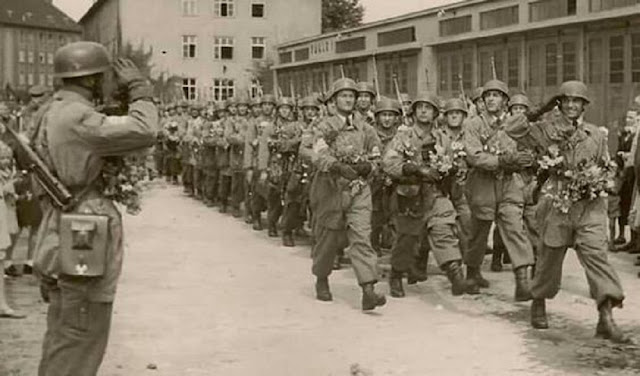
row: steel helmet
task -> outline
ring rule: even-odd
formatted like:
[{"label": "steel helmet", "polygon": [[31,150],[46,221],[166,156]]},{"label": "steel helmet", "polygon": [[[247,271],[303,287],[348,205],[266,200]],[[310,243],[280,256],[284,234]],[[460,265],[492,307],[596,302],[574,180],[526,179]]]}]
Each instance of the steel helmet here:
[{"label": "steel helmet", "polygon": [[54,76],[60,78],[67,78],[87,76],[108,71],[111,67],[109,55],[105,47],[99,43],[84,41],[68,44],[58,49],[55,54],[54,61]]},{"label": "steel helmet", "polygon": [[276,104],[276,100],[274,95],[272,94],[267,94],[263,95],[260,101],[261,104],[270,103],[275,105]]},{"label": "steel helmet", "polygon": [[360,93],[368,93],[374,97],[375,99],[376,95],[376,91],[373,85],[373,84],[363,81],[357,83],[357,92]]},{"label": "steel helmet", "polygon": [[409,94],[407,93],[401,93],[400,95],[400,99],[402,103],[411,103],[413,102]]},{"label": "steel helmet", "polygon": [[473,94],[471,98],[472,102],[476,102],[478,100],[482,98],[483,90],[483,88],[481,87],[477,87],[473,92]]},{"label": "steel helmet", "polygon": [[510,98],[508,107],[510,110],[512,106],[516,105],[520,105],[525,106],[528,110],[530,107],[530,102],[527,96],[523,94],[515,94]]},{"label": "steel helmet", "polygon": [[463,112],[466,116],[468,113],[468,109],[467,109],[463,100],[459,98],[449,98],[445,103],[443,107],[444,107],[444,114],[446,114],[451,111],[459,111]]},{"label": "steel helmet", "polygon": [[358,92],[356,82],[349,78],[340,78],[333,83],[332,87],[331,92],[328,99],[332,98],[340,92],[346,90],[353,91],[356,96]]},{"label": "steel helmet", "polygon": [[483,87],[482,90],[482,96],[484,96],[487,92],[492,91],[498,91],[502,93],[508,98],[509,98],[508,86],[503,82],[499,80],[496,79],[488,81]]},{"label": "steel helmet", "polygon": [[295,100],[289,97],[281,97],[278,101],[276,107],[279,108],[283,106],[289,106],[292,108],[296,107],[295,106]]},{"label": "steel helmet", "polygon": [[379,112],[389,111],[393,112],[399,115],[401,114],[401,107],[398,101],[385,97],[381,97],[379,101],[376,103],[375,112],[376,116]]},{"label": "steel helmet", "polygon": [[590,101],[588,94],[588,90],[586,85],[583,82],[575,80],[577,81],[567,81],[562,84],[559,89],[558,97],[575,97],[580,98],[589,103]]},{"label": "steel helmet", "polygon": [[431,105],[435,108],[436,112],[440,112],[440,105],[439,107],[440,102],[437,96],[434,95],[429,93],[420,93],[413,102],[411,106],[412,111],[416,112],[415,111],[415,106],[419,103],[424,102],[422,103],[427,103]]},{"label": "steel helmet", "polygon": [[226,111],[226,106],[225,102],[221,101],[217,102],[216,101],[215,107],[215,111],[218,112],[222,112]]},{"label": "steel helmet", "polygon": [[31,97],[40,97],[47,93],[49,91],[48,90],[45,86],[39,85],[35,85],[30,88],[28,92]]},{"label": "steel helmet", "polygon": [[257,97],[253,98],[252,98],[249,103],[250,107],[260,106],[261,104],[261,99]]},{"label": "steel helmet", "polygon": [[320,105],[317,100],[314,96],[307,96],[301,100],[299,104],[300,108],[312,107],[318,109],[320,108]]},{"label": "steel helmet", "polygon": [[243,95],[236,98],[236,105],[249,105],[249,100],[248,96]]},{"label": "steel helmet", "polygon": [[230,97],[232,98],[228,98],[225,102],[225,108],[228,108],[232,106],[237,106],[238,102],[235,97]]}]

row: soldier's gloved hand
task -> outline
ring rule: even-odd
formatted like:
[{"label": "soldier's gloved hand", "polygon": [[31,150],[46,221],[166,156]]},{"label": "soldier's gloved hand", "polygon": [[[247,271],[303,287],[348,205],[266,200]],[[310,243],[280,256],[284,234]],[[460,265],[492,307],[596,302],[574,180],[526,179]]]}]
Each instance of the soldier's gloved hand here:
[{"label": "soldier's gloved hand", "polygon": [[423,181],[430,183],[435,183],[439,181],[440,181],[440,175],[437,170],[424,166],[419,169],[419,175]]},{"label": "soldier's gloved hand", "polygon": [[368,162],[360,162],[353,166],[353,168],[360,177],[368,177],[371,172],[373,168],[372,164]]},{"label": "soldier's gloved hand", "polygon": [[129,95],[129,101],[134,102],[138,100],[152,100],[153,94],[153,90],[147,79],[145,79],[140,71],[130,59],[120,58],[114,62],[113,67],[120,85],[127,87]]},{"label": "soldier's gloved hand", "polygon": [[414,163],[405,163],[402,167],[402,171],[403,175],[408,176],[415,176],[419,175],[420,167]]},{"label": "soldier's gloved hand", "polygon": [[334,162],[329,169],[329,172],[340,176],[350,181],[354,180],[358,178],[358,173],[350,166],[346,164],[338,162]]}]

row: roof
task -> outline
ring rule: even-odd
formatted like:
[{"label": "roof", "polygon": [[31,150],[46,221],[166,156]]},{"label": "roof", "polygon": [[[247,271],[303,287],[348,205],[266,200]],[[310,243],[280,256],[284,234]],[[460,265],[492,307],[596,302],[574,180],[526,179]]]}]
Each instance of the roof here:
[{"label": "roof", "polygon": [[86,21],[86,19],[92,15],[108,1],[109,0],[94,0],[94,1],[92,5],[87,11],[78,21],[81,25],[82,24]]},{"label": "roof", "polygon": [[45,0],[0,0],[3,4],[0,8],[0,24],[36,28],[52,29],[57,30],[78,33],[82,33],[82,28],[71,18],[52,4]]},{"label": "roof", "polygon": [[285,42],[278,45],[278,48],[284,48],[306,43],[317,40],[349,33],[392,24],[417,18],[437,14],[442,11],[447,11],[472,5],[485,2],[493,1],[495,0],[462,0],[456,1],[452,0],[452,2],[441,6],[433,7],[412,12],[401,15],[388,18],[367,23],[354,27],[325,33],[290,41]]}]

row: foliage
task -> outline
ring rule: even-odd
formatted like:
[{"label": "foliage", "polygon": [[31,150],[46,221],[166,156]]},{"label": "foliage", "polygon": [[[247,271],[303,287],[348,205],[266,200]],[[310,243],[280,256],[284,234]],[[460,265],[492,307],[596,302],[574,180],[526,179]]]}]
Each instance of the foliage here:
[{"label": "foliage", "polygon": [[322,0],[322,33],[326,32],[337,31],[361,25],[364,14],[364,6],[358,2],[360,0]]}]

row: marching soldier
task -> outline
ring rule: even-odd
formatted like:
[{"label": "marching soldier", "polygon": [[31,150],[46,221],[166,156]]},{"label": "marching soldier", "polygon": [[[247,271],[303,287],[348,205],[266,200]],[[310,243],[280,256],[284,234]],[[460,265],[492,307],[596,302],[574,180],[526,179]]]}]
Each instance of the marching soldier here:
[{"label": "marching soldier", "polygon": [[495,221],[497,229],[505,244],[514,268],[515,284],[515,301],[531,300],[527,269],[534,263],[532,247],[524,229],[523,216],[524,197],[523,193],[524,183],[520,172],[533,165],[533,157],[530,152],[517,150],[515,142],[504,133],[503,123],[507,115],[506,108],[509,97],[507,85],[499,80],[491,80],[484,85],[482,97],[486,110],[478,116],[469,119],[465,125],[464,142],[470,170],[467,182],[467,196],[471,211],[471,228],[470,247],[465,256],[465,262],[467,266],[467,279],[479,287],[486,288],[490,284],[482,275],[480,269],[486,250],[487,242],[492,222]]},{"label": "marching soldier", "polygon": [[337,250],[347,242],[346,252],[349,256],[359,284],[363,290],[362,309],[367,311],[386,304],[386,298],[376,293],[373,287],[377,281],[377,256],[370,243],[371,221],[371,191],[367,180],[372,170],[372,165],[369,159],[371,155],[380,145],[374,130],[365,123],[356,119],[354,115],[354,109],[357,92],[356,83],[350,79],[338,79],[332,86],[330,97],[336,106],[336,114],[321,120],[318,125],[313,145],[314,161],[316,172],[310,191],[310,200],[314,218],[314,227],[315,243],[313,249],[313,264],[312,271],[316,278],[316,298],[322,301],[332,301],[332,296],[328,282]]},{"label": "marching soldier", "polygon": [[372,111],[374,102],[376,97],[376,92],[373,84],[366,82],[358,82],[357,86],[358,94],[356,104],[356,110],[357,108],[356,116],[360,117],[363,120],[368,124],[372,126],[375,124],[375,120],[373,111]]},{"label": "marching soldier", "polygon": [[262,223],[262,214],[267,208],[268,195],[269,189],[267,179],[268,175],[267,171],[269,154],[268,142],[269,136],[267,130],[273,127],[274,117],[274,111],[276,103],[275,98],[272,94],[264,94],[260,100],[261,106],[261,114],[257,121],[255,145],[253,151],[253,155],[255,159],[255,167],[253,173],[253,178],[254,182],[253,186],[252,209],[253,229],[260,232],[263,228]]},{"label": "marching soldier", "polygon": [[216,137],[215,122],[208,117],[205,124],[206,124],[202,134],[202,162],[203,186],[204,204],[208,207],[213,207],[216,199],[217,176],[216,155]]},{"label": "marching soldier", "polygon": [[[231,191],[230,193],[233,216],[237,218],[242,216],[241,205],[244,200],[244,187],[245,173],[243,168],[244,162],[245,135],[249,126],[248,111],[248,98],[242,97],[236,101],[237,114],[229,117],[225,127],[225,136],[230,147],[229,156],[229,164],[231,176]],[[233,107],[231,107],[230,113],[233,113]]]},{"label": "marching soldier", "polygon": [[[371,242],[372,246],[380,257],[382,254],[382,248],[388,249],[391,245],[391,212],[390,201],[393,188],[391,179],[382,169],[376,169],[371,185],[372,199],[372,219]],[[397,101],[383,97],[376,103],[375,112],[375,128],[381,143],[379,159],[381,158],[388,145],[395,135],[398,125],[400,124],[399,119],[401,114],[400,105]]]},{"label": "marching soldier", "polygon": [[255,182],[256,178],[255,171],[257,167],[257,153],[259,142],[257,138],[257,129],[262,115],[261,100],[257,97],[250,100],[250,115],[245,134],[245,143],[243,157],[243,167],[245,174],[245,188],[244,192],[245,196],[245,221],[248,225],[254,223],[252,218],[253,212],[252,206],[253,202]]},{"label": "marching soldier", "polygon": [[[108,51],[100,44],[89,42],[74,42],[57,50],[54,60],[54,73],[62,82],[62,88],[54,94],[52,101],[39,121],[34,140],[37,150],[60,181],[76,195],[78,203],[72,212],[108,217],[109,222],[106,232],[106,262],[103,276],[96,277],[68,276],[60,268],[59,258],[62,251],[61,212],[46,195],[41,200],[44,210],[43,220],[38,233],[36,262],[35,266],[42,278],[42,297],[49,302],[47,326],[38,375],[45,376],[97,375],[108,341],[114,299],[123,261],[122,218],[112,200],[106,198],[95,184],[100,175],[105,157],[123,155],[150,147],[154,144],[158,126],[158,112],[152,101],[152,87],[130,60],[121,59],[110,65]],[[102,96],[104,73],[113,68],[119,84],[127,88],[129,101],[129,115],[116,117],[97,113],[91,103]]]},{"label": "marching soldier", "polygon": [[585,121],[583,117],[586,106],[590,103],[586,85],[579,81],[568,81],[561,85],[557,96],[551,102],[558,105],[561,116],[551,117],[530,125],[524,115],[518,115],[511,118],[507,129],[516,139],[521,139],[522,135],[537,135],[538,145],[545,155],[554,158],[561,156],[563,160],[559,173],[548,172],[542,189],[549,194],[541,195],[538,205],[537,216],[540,227],[540,247],[536,264],[536,270],[531,289],[533,300],[531,308],[531,325],[540,330],[548,327],[544,300],[554,298],[560,288],[563,262],[567,247],[573,247],[585,271],[592,298],[596,301],[599,313],[596,336],[620,343],[628,342],[627,338],[614,322],[611,308],[621,307],[624,297],[619,278],[607,259],[606,198],[601,196],[592,197],[584,196],[574,201],[563,211],[554,204],[554,197],[570,178],[566,172],[574,172],[590,166],[606,166],[609,162],[607,139],[598,127]]},{"label": "marching soldier", "polygon": [[440,268],[445,271],[452,286],[451,290],[453,295],[460,295],[466,292],[477,293],[471,285],[467,285],[464,279],[459,242],[455,235],[456,213],[451,200],[447,197],[449,193],[447,180],[455,177],[456,172],[452,161],[449,166],[440,166],[434,163],[438,158],[456,160],[448,139],[443,133],[435,128],[435,120],[438,115],[438,102],[435,96],[428,94],[421,94],[412,104],[414,124],[411,128],[403,127],[393,139],[386,150],[383,161],[384,169],[394,180],[396,185],[392,198],[395,225],[397,237],[392,249],[391,263],[392,267],[390,282],[391,296],[400,298],[405,296],[402,279],[404,273],[414,274],[413,278],[418,281],[427,280],[423,270],[414,270],[414,256],[416,248],[422,250],[426,248],[432,251]]},{"label": "marching soldier", "polygon": [[225,111],[220,119],[220,132],[222,132],[222,137],[218,141],[218,147],[216,150],[216,156],[218,160],[219,172],[220,176],[219,183],[220,213],[227,213],[229,202],[229,198],[231,191],[231,186],[232,174],[230,164],[231,159],[230,154],[230,147],[229,140],[227,137],[232,126],[231,124],[237,114],[237,108],[235,99],[229,98],[224,103],[224,107]]},{"label": "marching soldier", "polygon": [[[464,149],[464,122],[467,117],[468,111],[464,101],[458,98],[451,98],[445,102],[444,108],[445,126],[440,129],[447,138],[453,150],[457,150]],[[463,256],[468,252],[469,246],[471,219],[471,213],[465,193],[464,181],[453,183],[450,197],[457,214],[456,222],[456,226],[460,245],[460,249]]]}]

